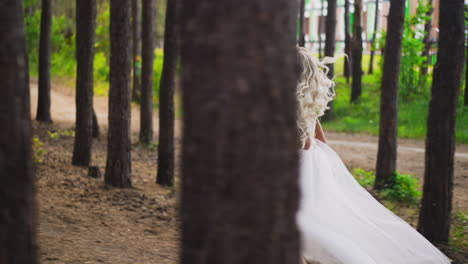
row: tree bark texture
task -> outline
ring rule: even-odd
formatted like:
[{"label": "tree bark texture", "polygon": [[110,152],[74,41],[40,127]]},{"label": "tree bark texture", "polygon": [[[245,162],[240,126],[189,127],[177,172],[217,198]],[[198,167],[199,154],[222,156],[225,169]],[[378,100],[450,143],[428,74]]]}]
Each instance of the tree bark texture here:
[{"label": "tree bark texture", "polygon": [[36,230],[37,217],[36,212],[31,142],[31,133],[29,79],[22,1],[12,0],[5,0],[0,2],[0,74],[1,78],[0,87],[0,128],[0,188],[0,263],[25,264],[31,264],[38,263],[37,255]]},{"label": "tree bark texture", "polygon": [[131,136],[130,132],[131,110],[130,84],[131,60],[131,53],[130,49],[131,37],[131,29],[130,25],[131,9],[130,1],[124,0],[110,0],[110,38],[111,46],[110,69],[109,113],[109,124],[108,139],[107,156],[105,176],[105,183],[111,185],[118,187],[131,187]]},{"label": "tree bark texture", "polygon": [[455,134],[456,112],[464,61],[464,0],[445,0],[440,2],[439,11],[440,17],[437,62],[434,70],[431,99],[429,106],[428,127],[426,140],[425,169],[422,205],[420,213],[418,229],[427,239],[433,242],[447,242],[449,237],[453,190],[453,171],[455,147]]},{"label": "tree bark texture", "polygon": [[132,100],[137,101],[139,100],[141,79],[141,7],[140,9],[141,4],[141,0],[132,0],[132,50],[133,54],[132,59],[133,64],[132,67],[133,75],[132,96]]},{"label": "tree bark texture", "polygon": [[182,189],[182,252],[181,263],[232,264],[248,264],[267,263],[272,264],[299,263],[299,244],[295,216],[298,206],[298,143],[295,113],[296,109],[295,91],[299,75],[299,63],[295,48],[297,24],[297,1],[283,0],[216,1],[204,0],[187,0],[183,2],[182,21],[182,78],[184,109],[183,178]]},{"label": "tree bark texture", "polygon": [[75,103],[76,101],[76,117],[75,136],[72,161],[72,165],[83,166],[88,166],[91,161],[93,134],[93,73],[94,51],[94,46],[96,22],[96,0],[76,0],[76,53],[77,67],[76,90]]},{"label": "tree bark texture", "polygon": [[38,85],[38,100],[36,120],[44,122],[52,122],[50,107],[51,109],[51,80],[50,76],[51,62],[51,41],[52,19],[52,0],[42,0],[40,32],[39,54]]},{"label": "tree bark texture", "polygon": [[368,74],[373,74],[373,70],[375,53],[375,45],[378,27],[379,17],[379,0],[376,0],[375,3],[375,11],[374,26],[371,43],[371,52],[370,57]]},{"label": "tree bark texture", "polygon": [[178,21],[181,0],[167,0],[167,7],[165,25],[164,48],[164,58],[163,67],[160,85],[159,129],[158,160],[157,183],[162,185],[173,186],[174,182],[174,160],[175,156],[174,149],[174,96],[176,75],[180,41],[179,40],[179,19]]},{"label": "tree bark texture", "polygon": [[155,33],[154,27],[155,7],[155,0],[143,0],[142,9],[143,14],[142,25],[142,76],[141,85],[140,116],[140,142],[147,145],[153,141],[153,78],[154,74],[153,70]]},{"label": "tree bark texture", "polygon": [[354,7],[355,11],[354,16],[354,28],[352,44],[352,81],[351,102],[353,103],[357,102],[360,98],[362,93],[362,73],[363,75],[362,66],[362,55],[363,51],[362,34],[362,23],[361,19],[362,15],[362,0],[354,0]]},{"label": "tree bark texture", "polygon": [[376,178],[374,188],[380,190],[394,183],[396,169],[397,155],[397,147],[398,95],[402,41],[403,30],[405,14],[405,0],[392,0],[388,18],[388,24],[386,40],[386,47],[384,53],[384,61],[381,93],[380,116],[379,138],[377,159],[376,168]]}]

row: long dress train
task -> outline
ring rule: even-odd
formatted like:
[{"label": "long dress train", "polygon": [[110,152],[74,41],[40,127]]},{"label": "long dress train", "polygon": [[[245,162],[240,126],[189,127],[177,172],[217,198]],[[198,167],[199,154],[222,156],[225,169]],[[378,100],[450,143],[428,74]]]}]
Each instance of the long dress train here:
[{"label": "long dress train", "polygon": [[436,264],[450,263],[449,259],[407,223],[387,209],[376,200],[355,180],[336,153],[329,146],[315,139],[310,150],[301,150],[300,186],[301,190],[301,199],[300,208],[297,215],[297,222],[301,233],[303,255],[305,259],[323,264]]}]

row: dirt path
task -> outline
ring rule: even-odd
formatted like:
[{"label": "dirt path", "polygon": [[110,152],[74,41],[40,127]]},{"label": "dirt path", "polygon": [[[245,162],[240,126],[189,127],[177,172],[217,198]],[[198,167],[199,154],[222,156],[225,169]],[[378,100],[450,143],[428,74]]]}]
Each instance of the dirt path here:
[{"label": "dirt path", "polygon": [[[73,139],[68,133],[59,134],[57,138],[49,136],[49,131],[64,131],[74,127],[75,107],[73,92],[68,87],[54,86],[52,93],[52,112],[53,124],[40,124],[33,121],[34,133],[42,142],[44,151],[42,162],[37,165],[37,192],[39,204],[39,238],[41,263],[50,264],[113,263],[126,264],[176,264],[179,250],[179,221],[177,217],[177,201],[176,192],[170,188],[162,188],[155,183],[156,171],[156,150],[136,144],[132,145],[132,178],[134,189],[116,189],[104,185],[102,179],[93,179],[86,176],[88,170],[70,165]],[[349,168],[359,167],[369,170],[374,170],[377,147],[377,137],[359,134],[347,134],[328,132],[329,143],[341,157]],[[404,139],[399,141],[398,158],[398,170],[403,173],[410,173],[422,177],[424,169],[424,142],[420,140],[410,140]],[[455,210],[468,210],[468,145],[458,145],[457,149],[455,169],[455,189],[454,206]],[[93,145],[93,164],[99,166],[104,173],[106,154],[106,139],[104,136]],[[107,98],[95,97],[95,107],[103,133],[107,130]],[[133,137],[136,141],[139,125],[139,109],[135,104],[132,108],[132,127]],[[32,116],[35,117],[37,102],[37,84],[31,84],[31,100]],[[176,132],[180,136],[181,121],[176,122]],[[155,137],[158,130],[158,121],[156,116],[154,122]]]}]

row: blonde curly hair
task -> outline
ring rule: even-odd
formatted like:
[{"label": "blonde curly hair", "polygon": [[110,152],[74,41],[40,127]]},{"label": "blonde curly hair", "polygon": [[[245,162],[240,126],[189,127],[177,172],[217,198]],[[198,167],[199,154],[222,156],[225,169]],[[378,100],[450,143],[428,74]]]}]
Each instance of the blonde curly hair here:
[{"label": "blonde curly hair", "polygon": [[298,85],[297,84],[296,94],[298,102],[297,113],[297,122],[299,129],[299,136],[302,146],[304,146],[307,139],[315,137],[315,127],[317,118],[323,115],[326,109],[328,109],[328,103],[335,97],[334,88],[335,84],[333,80],[328,78],[327,75],[329,68],[325,65],[336,62],[335,58],[326,57],[321,61],[315,57],[305,48],[301,47],[297,47],[298,53],[302,66],[302,71]]}]

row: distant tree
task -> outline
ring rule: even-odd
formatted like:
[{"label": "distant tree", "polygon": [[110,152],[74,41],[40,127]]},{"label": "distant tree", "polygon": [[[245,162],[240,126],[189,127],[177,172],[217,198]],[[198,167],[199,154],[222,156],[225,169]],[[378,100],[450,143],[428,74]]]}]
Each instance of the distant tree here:
[{"label": "distant tree", "polygon": [[304,47],[305,45],[305,39],[304,24],[305,6],[305,0],[300,0],[299,17],[299,46]]},{"label": "distant tree", "polygon": [[172,186],[174,182],[174,99],[175,81],[179,51],[179,23],[178,19],[180,7],[180,0],[167,0],[164,45],[164,60],[160,84],[160,96],[159,119],[158,166],[157,179],[157,183],[163,185]]},{"label": "distant tree", "polygon": [[140,5],[141,0],[132,0],[132,50],[133,54],[132,59],[133,57],[132,63],[133,61],[132,67],[133,75],[132,96],[132,100],[136,101],[139,100],[140,86],[141,51],[141,12]]},{"label": "distant tree", "polygon": [[357,102],[360,98],[362,93],[362,54],[363,50],[362,33],[362,23],[361,19],[362,15],[362,0],[354,0],[354,27],[352,45],[352,73],[352,81],[351,102],[353,103]]},{"label": "distant tree", "polygon": [[351,72],[351,67],[352,63],[351,62],[352,56],[351,51],[352,51],[351,47],[352,39],[351,41],[350,22],[350,15],[349,0],[345,0],[344,12],[344,16],[345,42],[345,48],[344,48],[346,56],[344,65],[344,69],[343,71],[348,83],[349,83],[350,76]]},{"label": "distant tree", "polygon": [[38,96],[38,100],[36,120],[44,122],[52,122],[50,107],[51,109],[51,81],[50,77],[51,57],[51,42],[52,20],[52,0],[42,0],[40,33],[39,56]]},{"label": "distant tree", "polygon": [[390,9],[388,17],[386,41],[386,47],[384,53],[384,61],[381,92],[380,119],[379,138],[376,171],[376,178],[374,188],[380,190],[392,184],[395,178],[397,153],[397,136],[398,94],[402,40],[405,12],[405,0],[393,0],[390,5]]},{"label": "distant tree", "polygon": [[468,106],[468,45],[465,46],[467,46],[466,51],[466,56],[465,73],[465,88],[464,105],[467,106]]},{"label": "distant tree", "polygon": [[318,52],[319,58],[322,57],[322,32],[324,20],[323,18],[324,16],[324,1],[326,0],[320,0],[320,17],[318,25],[318,34],[319,48]]},{"label": "distant tree", "polygon": [[111,185],[118,187],[131,187],[131,144],[130,125],[131,115],[130,111],[131,103],[130,78],[131,66],[131,28],[130,24],[131,10],[131,2],[127,0],[110,0],[110,42],[111,46],[110,67],[109,115],[109,124],[108,139],[107,156],[105,176],[105,183]]},{"label": "distant tree", "polygon": [[[336,34],[336,22],[337,24],[336,14],[337,0],[328,0],[327,10],[326,25],[326,29],[325,52],[325,56],[333,57],[335,52]],[[333,103],[332,100],[329,104],[329,109],[325,113],[323,120],[331,120],[333,117]],[[334,79],[334,65],[332,64],[327,65],[329,69],[328,76],[330,79]]]},{"label": "distant tree", "polygon": [[422,53],[422,57],[426,57],[427,59],[420,71],[421,76],[422,75],[427,75],[428,73],[428,68],[430,61],[430,54],[429,54],[431,46],[431,39],[432,21],[433,11],[434,9],[432,5],[432,0],[427,0],[427,4],[431,6],[426,15],[429,19],[426,21],[424,30],[425,32],[423,42],[425,46],[423,51]]},{"label": "distant tree", "polygon": [[439,9],[440,18],[439,25],[440,31],[439,35],[437,61],[433,75],[432,93],[429,108],[427,137],[426,142],[424,183],[422,204],[420,213],[418,229],[426,238],[433,242],[448,242],[452,204],[455,143],[455,134],[456,112],[464,61],[464,0],[445,0],[440,2]]},{"label": "distant tree", "polygon": [[375,0],[375,10],[374,25],[371,43],[371,54],[369,63],[369,67],[368,74],[373,74],[373,68],[375,53],[375,48],[377,32],[378,28],[379,16],[379,0]]},{"label": "distant tree", "polygon": [[96,0],[76,0],[76,53],[77,67],[76,90],[76,117],[75,136],[72,161],[72,165],[83,166],[89,166],[91,159],[91,155],[93,135],[93,73],[94,49],[96,22]]},{"label": "distant tree", "polygon": [[297,26],[297,1],[283,0],[254,0],[238,2],[229,0],[184,0],[182,15],[182,79],[184,110],[184,124],[182,202],[182,240],[181,263],[270,264],[299,263],[299,243],[295,217],[298,206],[298,158],[295,117],[295,96],[293,92],[297,84],[299,66],[295,49]]},{"label": "distant tree", "polygon": [[37,263],[36,224],[37,220],[35,199],[31,141],[30,103],[28,68],[22,1],[12,0],[3,0],[0,5],[0,103],[0,158],[0,263],[15,263],[33,264]]},{"label": "distant tree", "polygon": [[148,144],[153,141],[153,79],[154,43],[155,35],[154,24],[155,4],[155,0],[143,0],[142,9],[143,14],[142,23],[142,76],[141,85],[140,116],[140,131],[139,138],[141,143]]}]

